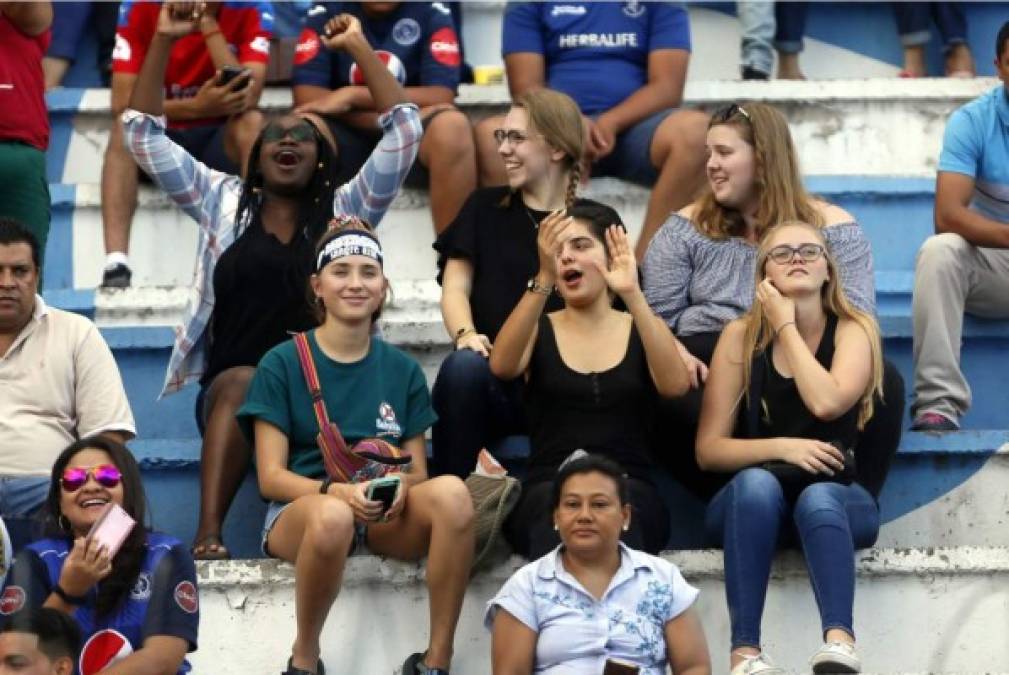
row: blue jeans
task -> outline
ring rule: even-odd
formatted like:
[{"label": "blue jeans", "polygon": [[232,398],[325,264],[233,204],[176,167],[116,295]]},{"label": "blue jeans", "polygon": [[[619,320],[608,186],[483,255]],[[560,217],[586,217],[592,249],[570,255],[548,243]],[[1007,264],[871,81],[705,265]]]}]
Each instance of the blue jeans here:
[{"label": "blue jeans", "polygon": [[7,527],[15,552],[39,537],[41,533],[41,512],[44,507],[50,484],[50,476],[0,476],[0,515]]},{"label": "blue jeans", "polygon": [[929,27],[930,19],[934,21],[943,42],[943,51],[947,53],[954,45],[966,43],[967,31],[966,19],[963,8],[958,2],[894,2],[893,8],[902,47],[920,46],[927,43],[931,37]]},{"label": "blue jeans", "polygon": [[506,436],[526,433],[521,398],[522,379],[506,382],[492,376],[487,358],[469,349],[461,349],[450,354],[441,365],[432,392],[432,402],[439,419],[432,428],[432,465],[435,474],[452,474],[464,479],[474,469],[479,451]]},{"label": "blue jeans", "polygon": [[[880,524],[878,507],[870,494],[858,484],[816,483],[804,489],[792,505],[785,499],[780,483],[770,472],[760,468],[748,468],[741,471],[714,496],[707,509],[706,528],[709,538],[724,548],[725,585],[731,624],[731,648],[760,647],[760,626],[772,560],[780,544],[792,542],[796,536],[804,553],[824,632],[835,627],[854,635],[852,614],[855,581],[854,550],[872,545],[876,539]],[[789,518],[795,527],[787,527]]]},{"label": "blue jeans", "polygon": [[775,2],[775,19],[776,23],[775,46],[780,52],[788,54],[797,54],[803,50],[804,43],[803,39],[805,31],[808,9],[808,2]]},{"label": "blue jeans", "polygon": [[611,153],[594,163],[592,167],[592,175],[601,177],[610,176],[633,182],[645,186],[652,186],[658,177],[659,171],[651,162],[651,147],[658,126],[677,109],[667,109],[656,112],[626,129],[616,137],[614,148]]},{"label": "blue jeans", "polygon": [[741,65],[767,74],[771,73],[774,60],[772,46],[776,28],[774,3],[769,0],[745,0],[736,3],[737,16],[741,25]]}]

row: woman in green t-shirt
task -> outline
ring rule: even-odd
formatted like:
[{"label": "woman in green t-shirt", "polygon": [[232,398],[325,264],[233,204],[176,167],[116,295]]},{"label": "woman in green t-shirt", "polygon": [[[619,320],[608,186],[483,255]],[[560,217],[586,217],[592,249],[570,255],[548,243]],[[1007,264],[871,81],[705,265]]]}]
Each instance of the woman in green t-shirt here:
[{"label": "woman in green t-shirt", "polygon": [[379,437],[411,453],[413,463],[402,474],[402,483],[390,508],[383,515],[381,502],[367,499],[367,482],[352,484],[328,481],[315,438],[319,429],[293,340],[270,350],[260,363],[239,416],[240,424],[254,436],[260,491],[271,502],[264,527],[264,553],[294,563],[297,631],[286,675],[323,674],[319,636],[340,586],[344,563],[356,544],[365,544],[374,553],[403,561],[428,557],[426,580],[430,594],[431,635],[427,650],[408,657],[403,673],[447,674],[452,655],[453,637],[468,579],[473,551],[473,510],[469,493],[461,480],[453,475],[427,479],[424,432],[435,420],[424,375],[413,359],[373,335],[372,326],[380,311],[388,287],[379,242],[363,223],[347,217],[342,228],[329,232],[319,243],[311,286],[323,325],[307,334],[328,414],[349,445],[365,437]]}]

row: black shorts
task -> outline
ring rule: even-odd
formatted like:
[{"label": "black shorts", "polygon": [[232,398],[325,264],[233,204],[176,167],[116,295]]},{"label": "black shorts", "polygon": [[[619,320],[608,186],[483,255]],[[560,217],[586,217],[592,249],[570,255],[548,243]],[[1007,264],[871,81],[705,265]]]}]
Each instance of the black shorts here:
[{"label": "black shorts", "polygon": [[[168,129],[166,133],[169,139],[184,149],[195,159],[213,169],[234,175],[240,175],[239,167],[230,160],[225,150],[225,137],[226,123],[181,129]],[[146,183],[151,183],[150,179],[143,171],[138,169],[141,180]]]},{"label": "black shorts", "polygon": [[[358,172],[367,160],[382,137],[382,131],[356,128],[346,124],[333,117],[325,116],[327,123],[337,142],[339,162],[338,184],[342,185],[350,181]],[[404,182],[406,187],[428,189],[430,176],[426,167],[417,159],[413,164]],[[425,131],[431,121],[440,113],[451,108],[445,108],[425,115],[422,120],[422,126]]]}]

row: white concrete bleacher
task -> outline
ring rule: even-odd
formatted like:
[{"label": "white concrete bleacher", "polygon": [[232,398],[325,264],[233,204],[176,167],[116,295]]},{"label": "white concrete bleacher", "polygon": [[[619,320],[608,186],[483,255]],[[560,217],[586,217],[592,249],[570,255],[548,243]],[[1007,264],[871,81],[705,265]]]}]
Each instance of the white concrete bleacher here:
[{"label": "white concrete bleacher", "polygon": [[[1008,660],[994,637],[1009,617],[1002,595],[1009,557],[1004,524],[1005,432],[996,428],[937,438],[909,435],[883,498],[885,525],[878,547],[860,555],[856,617],[863,659],[876,672],[976,672],[997,670]],[[709,108],[726,101],[759,98],[786,109],[811,189],[855,212],[873,240],[881,318],[890,348],[906,350],[909,336],[909,294],[914,251],[929,231],[933,173],[945,118],[954,108],[992,86],[993,81],[882,81],[848,82],[690,83],[689,101]],[[284,660],[293,631],[292,568],[267,560],[199,565],[203,606],[201,649],[192,659],[197,672],[275,672]],[[117,353],[127,365],[141,351],[163,365],[172,326],[183,309],[196,241],[193,225],[154,190],[144,190],[136,223],[133,256],[139,286],[126,292],[95,293],[92,305],[78,299],[110,336],[127,336]],[[324,657],[332,673],[387,673],[424,642],[427,608],[420,567],[364,557],[352,560],[343,591],[324,635]],[[424,193],[408,191],[398,198],[379,231],[387,248],[396,297],[385,317],[386,336],[420,358],[430,379],[449,345],[438,315],[430,220]],[[108,123],[107,92],[86,92],[76,110],[68,109],[74,129],[59,183],[57,207],[67,210],[71,249],[70,291],[88,289],[97,282],[101,262],[100,203],[96,173]],[[785,555],[776,568],[764,623],[768,650],[789,669],[802,669],[818,633],[812,594],[797,556]],[[728,633],[720,554],[710,550],[668,554],[703,591],[700,606],[718,673],[722,668]],[[518,562],[514,561],[473,581],[458,634],[455,673],[488,673],[489,638],[480,624],[483,605]],[[614,205],[633,228],[639,226],[648,194],[643,189],[606,179],[593,181],[586,193]],[[157,484],[156,466],[194,465],[197,439],[141,439],[147,475]],[[478,115],[505,106],[503,88],[463,88],[460,105]],[[1007,334],[1000,324],[980,324],[972,328],[981,339],[990,331],[996,352]],[[268,92],[267,107],[278,111],[287,105],[284,92]],[[124,376],[151,379],[151,362],[141,369],[124,366]],[[989,370],[996,355],[987,353],[975,367]],[[174,478],[172,485],[197,478],[192,470]],[[982,650],[969,648],[978,642],[993,646]]]}]

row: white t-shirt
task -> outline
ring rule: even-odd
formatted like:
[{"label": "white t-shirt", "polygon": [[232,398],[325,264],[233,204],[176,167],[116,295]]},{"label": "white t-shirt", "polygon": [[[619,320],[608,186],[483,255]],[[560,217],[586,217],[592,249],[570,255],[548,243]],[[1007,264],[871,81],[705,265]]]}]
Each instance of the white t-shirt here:
[{"label": "white t-shirt", "polygon": [[664,675],[668,661],[664,631],[667,623],[688,609],[695,601],[699,591],[686,582],[675,565],[657,557],[621,545],[621,565],[601,599],[597,601],[563,566],[560,547],[519,569],[488,604],[485,616],[485,626],[491,630],[498,609],[503,609],[537,633],[534,673],[548,675],[582,675],[602,672],[608,657],[634,662],[640,666],[642,675]]},{"label": "white t-shirt", "polygon": [[135,424],[118,369],[111,352],[95,325],[85,317],[46,306],[41,297],[36,296],[34,315],[5,354],[0,356],[0,476],[49,475],[54,460],[63,449],[81,437],[107,431],[119,431],[131,436],[135,434]]}]

